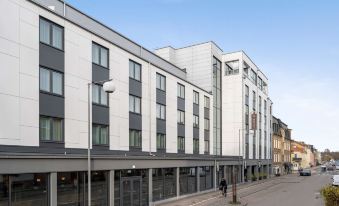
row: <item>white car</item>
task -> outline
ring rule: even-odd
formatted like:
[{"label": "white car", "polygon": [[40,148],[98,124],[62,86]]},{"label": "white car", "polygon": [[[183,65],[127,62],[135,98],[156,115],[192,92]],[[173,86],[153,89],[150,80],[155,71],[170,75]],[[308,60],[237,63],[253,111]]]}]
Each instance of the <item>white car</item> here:
[{"label": "white car", "polygon": [[333,175],[332,180],[333,180],[332,185],[335,186],[339,186],[339,175]]}]

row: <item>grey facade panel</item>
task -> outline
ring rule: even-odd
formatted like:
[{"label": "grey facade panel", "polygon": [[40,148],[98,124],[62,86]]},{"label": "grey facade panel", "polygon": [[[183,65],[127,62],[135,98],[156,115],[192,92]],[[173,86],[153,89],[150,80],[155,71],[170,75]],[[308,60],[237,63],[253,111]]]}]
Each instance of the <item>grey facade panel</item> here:
[{"label": "grey facade panel", "polygon": [[158,133],[166,134],[166,122],[165,120],[157,119],[156,126],[157,130],[157,134]]},{"label": "grey facade panel", "polygon": [[193,128],[193,138],[194,138],[198,139],[199,137],[199,128]]},{"label": "grey facade panel", "polygon": [[209,119],[210,119],[210,109],[208,108],[204,108],[204,118]]},{"label": "grey facade panel", "polygon": [[44,93],[40,92],[39,97],[39,113],[40,115],[49,116],[53,117],[64,118],[64,113],[65,109],[64,98],[60,96],[57,96]]},{"label": "grey facade panel", "polygon": [[156,89],[156,102],[161,104],[166,105],[166,92],[162,91],[163,90]]},{"label": "grey facade panel", "polygon": [[177,124],[177,130],[178,136],[185,137],[185,125],[181,124]]},{"label": "grey facade panel", "polygon": [[129,113],[129,128],[131,129],[142,130],[142,116],[137,114],[131,113]]},{"label": "grey facade panel", "polygon": [[93,104],[92,105],[92,123],[94,124],[98,124],[109,125],[109,107],[101,106]]},{"label": "grey facade panel", "polygon": [[185,100],[181,98],[177,98],[177,106],[178,110],[185,111]]},{"label": "grey facade panel", "polygon": [[64,52],[60,50],[54,48],[50,46],[40,43],[39,46],[39,64],[42,66],[46,67],[59,71],[64,72]]},{"label": "grey facade panel", "polygon": [[109,79],[109,69],[102,67],[98,65],[92,63],[92,80],[93,82],[104,81]]},{"label": "grey facade panel", "polygon": [[205,140],[209,140],[210,138],[210,131],[208,130],[204,130],[204,138]]},{"label": "grey facade panel", "polygon": [[130,78],[129,81],[129,92],[130,94],[135,96],[142,97],[142,83],[134,79]]},{"label": "grey facade panel", "polygon": [[198,115],[199,117],[199,105],[195,104],[193,104],[193,113],[194,115]]}]

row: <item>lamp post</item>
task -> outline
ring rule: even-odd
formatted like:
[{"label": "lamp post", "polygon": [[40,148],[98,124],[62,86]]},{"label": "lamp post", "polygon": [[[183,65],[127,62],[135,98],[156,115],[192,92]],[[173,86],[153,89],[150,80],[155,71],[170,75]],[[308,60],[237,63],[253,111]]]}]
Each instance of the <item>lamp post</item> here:
[{"label": "lamp post", "polygon": [[109,80],[93,82],[88,83],[88,153],[87,157],[88,163],[88,171],[87,169],[88,175],[88,184],[88,206],[91,206],[91,150],[90,152],[91,146],[91,133],[92,135],[91,128],[92,128],[91,121],[92,118],[91,117],[92,109],[91,111],[92,105],[92,85],[95,84],[103,84],[103,90],[107,93],[112,93],[115,91],[115,87],[114,83],[112,79],[109,79]]}]

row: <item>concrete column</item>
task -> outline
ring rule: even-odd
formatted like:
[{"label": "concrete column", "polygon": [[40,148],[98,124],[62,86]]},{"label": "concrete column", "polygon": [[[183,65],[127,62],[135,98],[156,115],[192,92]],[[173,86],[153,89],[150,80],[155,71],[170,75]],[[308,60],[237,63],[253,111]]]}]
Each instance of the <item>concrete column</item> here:
[{"label": "concrete column", "polygon": [[176,187],[177,199],[180,195],[180,186],[179,179],[180,173],[180,169],[178,166],[176,169]]},{"label": "concrete column", "polygon": [[50,182],[49,186],[50,196],[50,205],[53,206],[57,206],[57,173],[55,172],[51,173],[50,174]]},{"label": "concrete column", "polygon": [[110,170],[109,173],[109,204],[110,206],[114,206],[114,180],[115,172],[114,170]]},{"label": "concrete column", "polygon": [[254,166],[254,174],[256,177],[258,181],[258,175],[259,177],[258,170],[258,166]]},{"label": "concrete column", "polygon": [[152,187],[153,189],[152,182],[153,184],[152,177],[152,168],[151,168],[149,169],[148,170],[148,187],[149,201],[149,205],[154,205],[152,204],[153,202],[153,192]]},{"label": "concrete column", "polygon": [[251,182],[252,181],[251,177],[252,179],[252,175],[251,168],[252,170],[251,166],[247,166],[247,178],[248,182]]},{"label": "concrete column", "polygon": [[200,172],[199,167],[196,167],[196,171],[197,185],[197,192],[200,192]]}]

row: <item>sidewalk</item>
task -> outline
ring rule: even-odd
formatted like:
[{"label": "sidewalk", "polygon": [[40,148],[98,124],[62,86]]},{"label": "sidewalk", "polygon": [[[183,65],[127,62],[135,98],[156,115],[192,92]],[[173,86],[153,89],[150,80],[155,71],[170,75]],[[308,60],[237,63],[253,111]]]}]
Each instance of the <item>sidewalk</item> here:
[{"label": "sidewalk", "polygon": [[[161,203],[156,203],[153,205],[160,206],[194,206],[199,205],[207,201],[215,199],[219,199],[224,198],[221,194],[219,190],[217,188],[217,191],[216,191],[200,194],[199,193],[191,196],[182,198],[182,199],[170,201],[171,202]],[[285,176],[275,177],[273,177],[269,179],[261,180],[249,183],[242,183],[237,185],[238,192],[246,188],[248,188],[278,179],[285,177],[286,175]],[[232,200],[232,186],[229,186],[225,203],[227,203]]]}]

